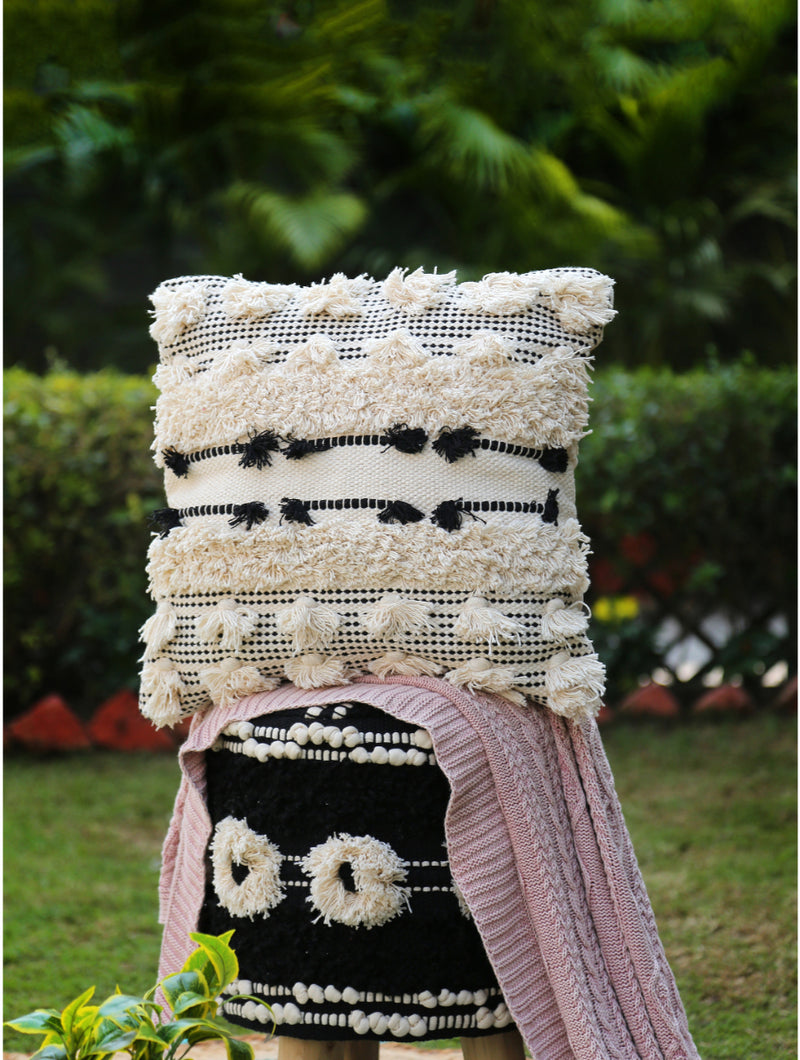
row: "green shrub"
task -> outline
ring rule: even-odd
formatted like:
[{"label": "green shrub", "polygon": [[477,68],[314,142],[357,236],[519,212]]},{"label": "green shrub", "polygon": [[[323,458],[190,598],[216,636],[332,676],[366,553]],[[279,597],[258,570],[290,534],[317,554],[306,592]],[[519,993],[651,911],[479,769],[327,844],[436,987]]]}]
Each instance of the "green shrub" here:
[{"label": "green shrub", "polygon": [[[654,630],[665,616],[677,617],[688,632],[711,613],[732,618],[742,629],[714,659],[728,677],[752,678],[753,692],[764,669],[782,659],[792,661],[795,641],[796,529],[796,371],[759,368],[746,358],[738,363],[678,374],[668,369],[598,369],[593,389],[592,434],[583,442],[577,475],[578,507],[583,525],[593,540],[593,600],[605,593],[636,594],[642,605],[637,619],[604,628],[595,622],[595,639],[611,670],[611,694],[622,692],[660,661]],[[775,621],[778,615],[789,627],[785,633]]]},{"label": "green shrub", "polygon": [[14,368],[4,374],[5,521],[4,530],[5,625],[4,630],[6,711],[15,714],[48,690],[61,693],[79,712],[88,713],[107,695],[121,687],[135,685],[138,655],[137,630],[150,612],[143,564],[149,537],[146,515],[161,502],[161,478],[149,455],[154,387],[144,379],[106,371],[86,376],[60,370],[41,377]]},{"label": "green shrub", "polygon": [[[676,614],[689,625],[714,612],[746,619],[742,631],[717,658],[727,675],[756,676],[775,660],[790,658],[794,644],[796,379],[793,369],[766,370],[747,362],[677,375],[667,370],[598,369],[593,389],[592,434],[583,441],[577,475],[579,515],[593,542],[593,636],[609,667],[611,699],[660,663],[655,632],[664,616]],[[161,479],[149,456],[154,388],[145,380],[108,371],[86,376],[60,370],[41,378],[14,368],[5,374],[5,610],[6,702],[14,713],[48,691],[58,691],[86,715],[111,691],[136,684],[139,627],[150,613],[144,573],[149,511],[163,504]],[[633,618],[630,609],[598,606],[600,598],[628,596],[636,597]],[[788,634],[769,624],[776,614],[788,621]]]}]

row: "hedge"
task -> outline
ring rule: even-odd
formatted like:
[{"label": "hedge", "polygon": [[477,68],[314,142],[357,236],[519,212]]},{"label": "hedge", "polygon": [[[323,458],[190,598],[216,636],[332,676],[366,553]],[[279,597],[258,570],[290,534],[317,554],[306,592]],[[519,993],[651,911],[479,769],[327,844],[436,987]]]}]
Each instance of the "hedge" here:
[{"label": "hedge", "polygon": [[[598,369],[593,387],[592,432],[583,442],[577,476],[579,513],[593,544],[593,636],[610,667],[610,693],[618,695],[659,662],[646,600],[678,601],[684,613],[784,614],[790,625],[789,637],[767,632],[766,618],[749,644],[740,642],[726,672],[792,653],[794,622],[796,475],[796,373],[789,369],[768,370],[745,362],[677,375],[668,370]],[[15,714],[46,692],[57,691],[85,716],[119,687],[135,687],[139,652],[136,632],[151,610],[145,587],[144,560],[149,537],[148,512],[163,503],[160,477],[149,456],[154,387],[142,378],[107,371],[85,376],[59,370],[42,377],[15,368],[5,372],[5,711]]]},{"label": "hedge", "polygon": [[47,692],[57,691],[85,715],[111,692],[135,684],[138,655],[137,630],[151,610],[146,594],[144,558],[150,535],[146,514],[162,502],[160,476],[150,457],[155,388],[144,379],[106,371],[86,376],[61,370],[42,377],[13,368],[4,373],[4,469],[5,713],[14,714]]}]

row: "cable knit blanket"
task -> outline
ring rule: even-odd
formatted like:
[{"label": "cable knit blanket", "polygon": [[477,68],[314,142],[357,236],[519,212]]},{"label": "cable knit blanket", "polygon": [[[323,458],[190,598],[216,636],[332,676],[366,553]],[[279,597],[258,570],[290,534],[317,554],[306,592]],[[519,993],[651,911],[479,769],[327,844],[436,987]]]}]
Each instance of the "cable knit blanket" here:
[{"label": "cable knit blanket", "polygon": [[594,720],[571,722],[541,707],[519,707],[495,696],[469,694],[433,678],[393,678],[383,681],[367,677],[345,687],[303,691],[289,684],[199,716],[180,752],[182,779],[164,849],[160,892],[163,935],[161,976],[180,967],[192,946],[187,933],[195,929],[204,893],[204,855],[211,828],[204,800],[204,754],[227,724],[289,707],[318,705],[356,698],[430,731],[437,760],[452,787],[445,827],[451,870],[478,927],[513,1018],[537,1060],[690,1060],[698,1058],[614,789],[613,780]]}]

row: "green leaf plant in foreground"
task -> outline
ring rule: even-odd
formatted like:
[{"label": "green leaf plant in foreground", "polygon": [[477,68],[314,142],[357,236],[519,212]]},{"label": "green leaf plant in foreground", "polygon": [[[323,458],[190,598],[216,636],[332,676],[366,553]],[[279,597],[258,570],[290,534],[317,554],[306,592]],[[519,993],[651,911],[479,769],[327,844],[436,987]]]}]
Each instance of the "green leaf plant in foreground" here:
[{"label": "green leaf plant in foreground", "polygon": [[[132,1060],[180,1060],[199,1042],[217,1040],[224,1041],[229,1060],[253,1060],[253,1047],[234,1037],[229,1027],[218,1015],[221,993],[238,977],[238,959],[229,945],[233,930],[219,936],[191,933],[190,938],[198,945],[179,972],[168,976],[141,997],[116,992],[99,1005],[89,1004],[95,991],[92,986],[72,1001],[60,1012],[56,1009],[40,1009],[6,1023],[20,1033],[44,1036],[33,1060],[99,1060],[120,1052],[128,1053]],[[167,1007],[153,1001],[159,986]],[[266,1002],[247,996],[251,1000],[269,1007]]]}]

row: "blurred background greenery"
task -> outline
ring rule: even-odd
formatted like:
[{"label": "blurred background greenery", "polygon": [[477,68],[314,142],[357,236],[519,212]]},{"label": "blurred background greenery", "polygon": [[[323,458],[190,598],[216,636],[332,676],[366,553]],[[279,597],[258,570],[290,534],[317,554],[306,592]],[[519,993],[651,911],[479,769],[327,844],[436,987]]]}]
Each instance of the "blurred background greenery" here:
[{"label": "blurred background greenery", "polygon": [[494,270],[527,270],[573,263],[591,265],[618,279],[620,315],[603,359],[684,367],[705,360],[711,347],[726,361],[748,348],[766,365],[793,361],[795,321],[795,4],[787,0],[576,0],[543,4],[522,0],[278,2],[258,0],[5,0],[7,316],[6,349],[9,362],[40,370],[57,354],[80,370],[110,366],[141,372],[155,359],[142,314],[146,296],[164,277],[186,273],[243,273],[254,280],[309,281],[334,270],[383,276],[395,265],[459,268],[463,279]]},{"label": "blurred background greenery", "polygon": [[[191,0],[5,0],[6,284],[6,703],[13,714],[45,691],[61,691],[83,712],[137,675],[135,632],[149,612],[144,583],[145,511],[159,504],[160,481],[147,456],[155,347],[148,335],[147,294],[169,275],[242,273],[251,280],[310,282],[336,270],[384,277],[394,265],[459,270],[460,280],[490,272],[588,264],[616,278],[618,314],[599,353],[593,435],[584,441],[578,485],[583,522],[596,544],[597,642],[610,667],[612,700],[660,668],[663,679],[696,695],[705,681],[742,680],[757,694],[765,673],[792,674],[795,666],[795,385],[796,9],[788,0],[463,0],[459,2]],[[669,628],[676,644],[692,636],[711,651],[692,672],[665,663]]]}]

